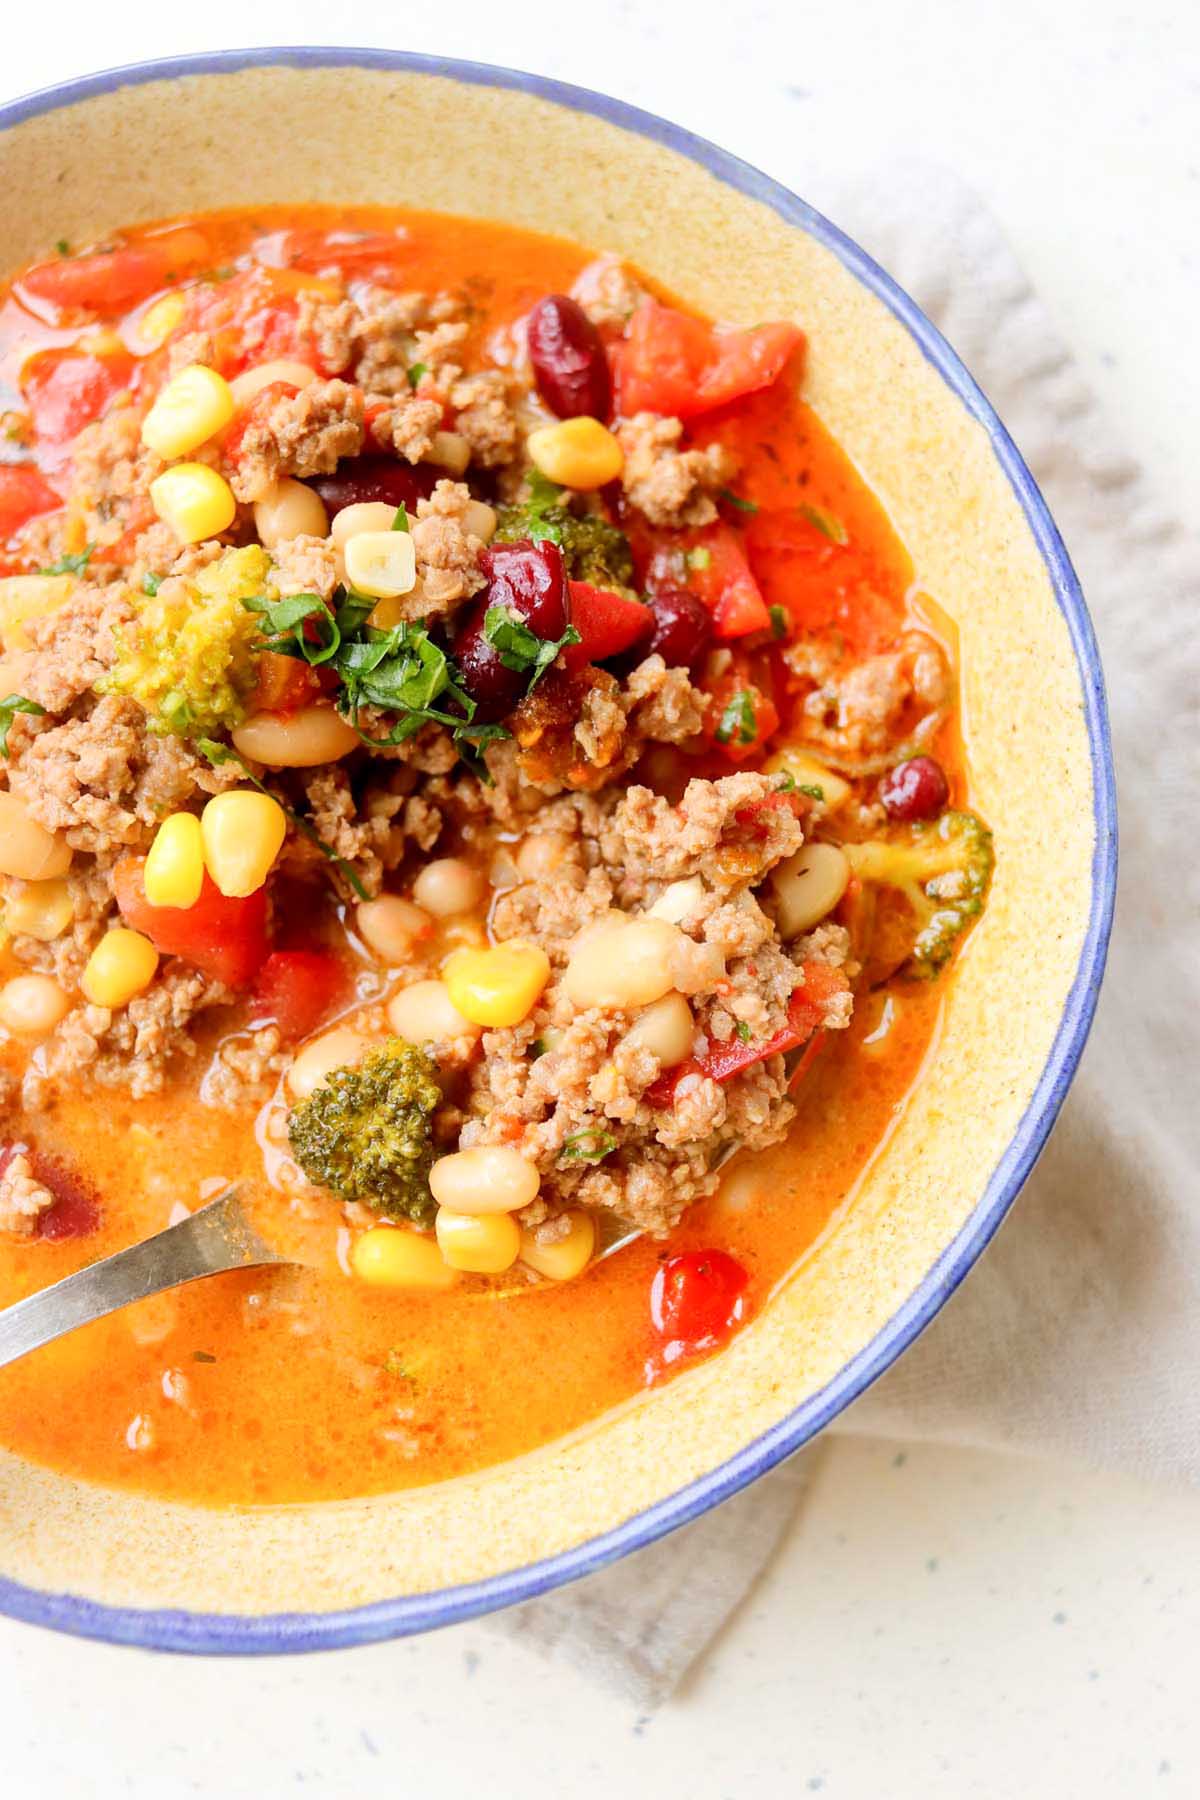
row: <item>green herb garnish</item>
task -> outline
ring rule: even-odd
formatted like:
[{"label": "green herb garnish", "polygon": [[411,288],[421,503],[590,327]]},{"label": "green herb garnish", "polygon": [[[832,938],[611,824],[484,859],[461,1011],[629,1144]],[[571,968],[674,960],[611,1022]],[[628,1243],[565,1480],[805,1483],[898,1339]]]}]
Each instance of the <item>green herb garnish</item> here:
[{"label": "green herb garnish", "polygon": [[591,1163],[597,1163],[601,1161],[617,1148],[617,1140],[612,1134],[599,1128],[586,1128],[569,1136],[564,1140],[563,1153],[567,1157]]},{"label": "green herb garnish", "polygon": [[806,502],[800,506],[800,512],[822,535],[837,545],[846,545],[849,540],[845,527],[836,516],[821,508]]},{"label": "green herb garnish", "polygon": [[719,497],[728,504],[742,512],[751,515],[757,514],[760,509],[757,503],[741,497],[727,487],[722,487],[719,491]]},{"label": "green herb garnish", "polygon": [[18,694],[11,694],[0,702],[0,755],[7,757],[9,753],[8,742],[9,731],[17,712],[35,716],[44,716],[45,708],[39,704]]},{"label": "green herb garnish", "polygon": [[395,512],[390,529],[396,531],[407,533],[411,530],[405,503],[400,503]]},{"label": "green herb garnish", "polygon": [[44,576],[79,575],[85,571],[96,548],[94,542],[78,553],[64,555],[54,563],[40,568],[37,573]]},{"label": "green herb garnish", "polygon": [[789,636],[790,622],[786,609],[780,605],[773,605],[768,608],[772,634],[776,640],[781,640]]},{"label": "green herb garnish", "polygon": [[687,551],[685,559],[687,567],[691,570],[704,571],[710,567],[712,559],[711,550],[706,546],[697,546]]},{"label": "green herb garnish", "polygon": [[151,598],[156,596],[164,578],[148,572],[143,576],[141,587],[143,594]]},{"label": "green herb garnish", "polygon": [[717,741],[723,744],[734,742],[746,746],[754,742],[758,734],[753,694],[750,690],[743,689],[735,693],[723,710],[714,735]]},{"label": "green herb garnish", "polygon": [[55,247],[57,254],[61,257],[68,257],[71,253],[69,241],[64,238],[56,241]]},{"label": "green herb garnish", "polygon": [[513,609],[500,605],[492,605],[486,610],[484,622],[484,639],[496,650],[503,665],[514,672],[530,672],[528,691],[532,691],[563,648],[581,642],[579,630],[569,625],[558,641],[540,638]]},{"label": "green herb garnish", "polygon": [[748,1024],[744,1021],[738,1021],[735,1027],[735,1034],[740,1042],[744,1043],[749,1043],[752,1038],[752,1034]]},{"label": "green herb garnish", "polygon": [[422,378],[429,372],[427,365],[422,362],[418,362],[408,367],[406,373],[410,389],[415,391],[419,385]]}]

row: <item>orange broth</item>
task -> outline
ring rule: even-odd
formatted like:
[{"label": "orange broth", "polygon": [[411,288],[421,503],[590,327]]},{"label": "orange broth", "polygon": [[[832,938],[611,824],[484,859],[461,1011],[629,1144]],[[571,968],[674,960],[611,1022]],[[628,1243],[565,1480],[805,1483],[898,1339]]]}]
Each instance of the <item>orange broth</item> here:
[{"label": "orange broth", "polygon": [[[160,1094],[134,1101],[125,1092],[85,1087],[38,1121],[39,1145],[85,1174],[100,1204],[100,1227],[82,1238],[0,1239],[0,1306],[9,1304],[79,1267],[164,1227],[178,1202],[192,1210],[226,1181],[239,1181],[263,1234],[312,1266],[225,1276],[143,1302],[0,1371],[0,1444],[31,1460],[98,1481],[209,1504],[335,1499],[433,1482],[514,1457],[594,1420],[643,1389],[655,1344],[648,1309],[649,1286],[664,1245],[643,1239],[570,1282],[505,1293],[504,1282],[467,1284],[447,1293],[390,1293],[349,1280],[342,1262],[348,1235],[338,1202],[316,1195],[295,1202],[267,1182],[252,1109],[234,1116],[204,1106],[197,1088],[228,1014]],[[686,1214],[668,1249],[724,1247],[747,1267],[752,1314],[807,1254],[847,1201],[902,1110],[936,1031],[940,1002],[936,986],[908,982],[882,993],[861,995],[851,1030],[831,1036],[801,1086],[797,1121],[786,1144],[746,1166],[735,1160],[720,1195]],[[878,504],[809,409],[782,383],[697,427],[737,446],[743,464],[738,484],[766,509],[803,506],[843,522],[847,544],[810,530],[762,576],[768,602],[788,595],[803,624],[840,631],[869,649],[911,617],[946,638],[945,623],[910,599],[912,568]],[[466,288],[475,302],[481,339],[519,318],[542,293],[567,289],[589,256],[576,245],[489,222],[371,208],[304,208],[205,215],[216,264],[232,261],[263,230],[408,228],[394,283],[408,289]],[[0,381],[13,390],[20,364],[35,350],[79,335],[49,329],[9,295],[0,307]],[[953,724],[934,745],[961,797],[965,779]],[[138,351],[136,320],[149,301],[119,327],[129,348]]]}]

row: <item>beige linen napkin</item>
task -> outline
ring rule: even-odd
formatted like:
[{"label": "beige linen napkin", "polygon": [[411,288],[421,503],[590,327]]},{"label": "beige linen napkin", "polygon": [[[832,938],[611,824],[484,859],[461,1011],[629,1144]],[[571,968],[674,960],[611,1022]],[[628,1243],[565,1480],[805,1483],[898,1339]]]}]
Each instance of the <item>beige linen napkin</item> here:
[{"label": "beige linen napkin", "polygon": [[[833,215],[903,284],[956,348],[1004,419],[1048,499],[1078,570],[1097,627],[1108,680],[1121,800],[1121,885],[1107,982],[1085,1061],[1054,1135],[1019,1204],[981,1263],[914,1347],[830,1429],[1071,1456],[1152,1476],[1200,1479],[1200,943],[1196,930],[1200,899],[1200,546],[1157,509],[1144,477],[1120,447],[988,211],[948,173],[917,165],[825,201]],[[496,1617],[495,1627],[583,1667],[600,1683],[648,1707],[663,1701],[757,1579],[791,1520],[818,1450],[809,1450],[689,1527],[589,1579]]]}]

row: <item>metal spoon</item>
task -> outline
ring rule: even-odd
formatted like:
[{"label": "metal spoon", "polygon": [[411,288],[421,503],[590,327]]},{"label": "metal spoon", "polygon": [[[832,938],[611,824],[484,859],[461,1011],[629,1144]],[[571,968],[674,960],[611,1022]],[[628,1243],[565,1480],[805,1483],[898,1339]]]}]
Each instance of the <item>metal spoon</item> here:
[{"label": "metal spoon", "polygon": [[243,1215],[236,1188],[231,1187],[185,1219],[148,1239],[101,1260],[0,1311],[0,1368],[62,1335],[129,1304],[172,1287],[227,1271],[289,1262],[262,1241]]}]

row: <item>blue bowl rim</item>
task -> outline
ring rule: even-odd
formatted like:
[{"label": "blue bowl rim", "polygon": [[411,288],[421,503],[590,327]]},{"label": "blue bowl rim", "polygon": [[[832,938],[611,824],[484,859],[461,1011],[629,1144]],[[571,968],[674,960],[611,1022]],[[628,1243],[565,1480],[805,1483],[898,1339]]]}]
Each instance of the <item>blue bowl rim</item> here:
[{"label": "blue bowl rim", "polygon": [[485,1580],[334,1612],[240,1615],[106,1606],[70,1594],[45,1592],[0,1577],[0,1614],[101,1641],[198,1654],[271,1654],[321,1650],[412,1635],[529,1599],[641,1549],[742,1489],[811,1439],[888,1367],[938,1312],[989,1243],[1037,1160],[1074,1076],[1092,1021],[1104,970],[1115,900],[1117,845],[1115,786],[1103,676],[1091,621],[1065,546],[1029,470],[980,388],[936,328],[900,287],[849,237],[781,184],[697,135],[612,97],[542,76],[485,64],[396,51],[342,47],[295,46],[228,50],[121,66],[50,87],[0,106],[0,129],[126,86],[267,66],[350,67],[440,75],[469,84],[521,91],[598,117],[677,151],[814,237],[891,311],[987,436],[1035,538],[1066,622],[1081,677],[1094,787],[1095,840],[1090,917],[1075,976],[1049,1056],[1021,1122],[972,1214],[913,1293],[872,1340],[823,1388],[727,1462],[600,1536],[568,1551]]}]

